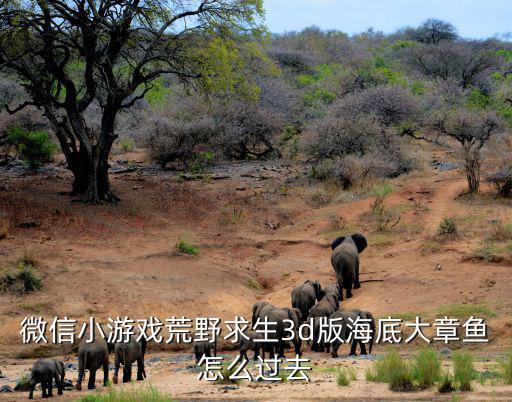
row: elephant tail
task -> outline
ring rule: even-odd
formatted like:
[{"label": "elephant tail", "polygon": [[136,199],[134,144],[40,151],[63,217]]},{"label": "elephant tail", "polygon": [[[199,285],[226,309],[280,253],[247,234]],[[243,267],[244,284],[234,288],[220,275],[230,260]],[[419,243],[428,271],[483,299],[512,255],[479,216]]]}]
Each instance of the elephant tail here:
[{"label": "elephant tail", "polygon": [[142,356],[144,357],[145,354],[147,349],[147,340],[145,336],[143,336],[140,341],[141,345]]}]

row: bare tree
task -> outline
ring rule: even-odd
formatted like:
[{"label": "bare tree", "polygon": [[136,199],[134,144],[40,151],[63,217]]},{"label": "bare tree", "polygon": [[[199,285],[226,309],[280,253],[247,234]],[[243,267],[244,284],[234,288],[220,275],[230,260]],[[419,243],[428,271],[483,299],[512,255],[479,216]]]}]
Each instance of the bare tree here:
[{"label": "bare tree", "polygon": [[417,28],[412,31],[412,39],[421,42],[429,44],[437,44],[443,40],[450,41],[457,39],[457,31],[455,27],[451,24],[447,22],[437,19],[431,18],[425,21]]},{"label": "bare tree", "polygon": [[[116,138],[115,125],[118,113],[131,107],[149,91],[156,80],[163,74],[173,74],[183,83],[192,84],[208,77],[212,69],[208,62],[210,45],[215,38],[229,39],[231,32],[242,33],[258,26],[263,11],[261,0],[174,0],[170,2],[159,0],[42,0],[26,1],[0,0],[0,69],[17,76],[29,97],[17,106],[5,105],[9,113],[15,113],[29,106],[41,108],[50,122],[74,177],[73,194],[85,194],[85,201],[92,203],[118,200],[111,192],[108,174],[108,158],[113,143]],[[83,114],[96,103],[99,107],[99,126],[96,130],[88,124]]]}]

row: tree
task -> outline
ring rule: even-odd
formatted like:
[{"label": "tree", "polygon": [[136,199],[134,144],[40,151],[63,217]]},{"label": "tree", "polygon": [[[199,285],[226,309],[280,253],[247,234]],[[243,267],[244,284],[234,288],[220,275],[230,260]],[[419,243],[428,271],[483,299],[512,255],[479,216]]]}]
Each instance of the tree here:
[{"label": "tree", "polygon": [[[114,141],[117,137],[115,131],[116,118],[120,112],[131,107],[149,92],[162,75],[175,75],[182,84],[209,87],[219,90],[236,90],[245,85],[241,72],[243,56],[238,46],[237,36],[261,32],[260,19],[263,13],[261,0],[106,0],[0,0],[0,69],[16,76],[26,92],[27,98],[16,106],[4,105],[9,113],[15,113],[33,105],[43,110],[58,140],[74,178],[72,194],[83,194],[86,202],[117,201],[110,188],[108,173],[108,158]],[[98,127],[88,122],[85,116],[91,109],[98,108]]]},{"label": "tree", "polygon": [[[482,150],[494,134],[501,132],[502,128],[502,122],[498,115],[493,111],[479,110],[470,110],[463,107],[459,107],[448,110],[442,110],[428,119],[426,126],[439,136],[449,139],[455,140],[461,147],[464,164],[468,185],[468,193],[473,194],[479,192],[481,168],[483,160]],[[413,131],[403,133],[411,136],[414,138],[433,142],[427,137],[419,135]],[[447,144],[441,144],[437,138],[436,144],[447,146]]]},{"label": "tree", "polygon": [[412,30],[411,36],[413,40],[429,44],[437,44],[443,40],[450,41],[457,39],[457,31],[455,27],[451,24],[447,22],[441,20],[430,18],[425,21],[417,28]]}]

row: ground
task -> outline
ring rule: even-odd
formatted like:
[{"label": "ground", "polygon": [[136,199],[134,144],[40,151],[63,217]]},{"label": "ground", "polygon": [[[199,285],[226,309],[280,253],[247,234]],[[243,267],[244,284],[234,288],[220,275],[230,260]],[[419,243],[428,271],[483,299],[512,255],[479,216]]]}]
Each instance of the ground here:
[{"label": "ground", "polygon": [[[373,197],[363,190],[350,193],[319,189],[307,180],[307,169],[299,164],[281,162],[226,164],[201,177],[160,171],[144,162],[144,152],[114,156],[112,184],[122,202],[117,205],[89,206],[72,202],[64,192],[70,188],[70,176],[58,163],[33,174],[21,168],[2,170],[0,178],[0,211],[11,226],[7,238],[0,241],[1,264],[8,266],[24,253],[35,259],[43,280],[43,290],[27,295],[0,294],[0,369],[9,379],[0,380],[0,385],[8,384],[29,368],[36,356],[54,353],[73,363],[77,360],[70,347],[21,346],[20,321],[27,315],[70,317],[79,320],[125,316],[135,318],[185,316],[204,316],[231,319],[241,314],[249,319],[254,301],[267,300],[276,305],[289,306],[291,288],[307,279],[319,279],[323,285],[334,281],[329,244],[336,235],[358,232],[368,235],[369,247],[361,256],[362,288],[354,291],[354,298],[343,302],[341,307],[369,310],[377,317],[397,316],[409,321],[418,314],[426,321],[445,315],[463,319],[472,315],[487,319],[490,343],[471,347],[481,363],[503,354],[512,344],[511,260],[509,243],[489,240],[499,221],[512,222],[511,202],[496,199],[487,185],[477,197],[460,196],[467,185],[461,171],[430,168],[392,181],[394,191],[385,202],[399,220],[395,226],[379,233],[370,213]],[[370,395],[386,398],[442,398],[434,390],[397,396],[383,384],[363,382],[366,360],[333,359],[305,352],[318,362],[310,384],[242,385],[236,390],[225,390],[220,386],[196,382],[196,372],[172,370],[193,362],[164,362],[191,351],[191,347],[153,347],[149,352],[165,360],[148,367],[148,381],[169,394],[186,399],[271,398],[279,394],[288,399],[339,398],[365,398]],[[358,366],[359,379],[346,388],[338,387],[329,368],[342,363]],[[476,392],[462,396],[472,399],[511,397],[512,387],[476,385]],[[455,217],[458,234],[443,236],[436,234],[443,218]],[[178,252],[174,246],[183,239],[199,249],[197,257]],[[411,354],[421,343],[401,347],[403,354]],[[377,344],[374,355],[382,355],[387,348]],[[65,398],[76,398],[79,394],[74,390]],[[21,228],[26,222],[33,222],[35,227]],[[76,371],[67,374],[75,381]]]}]

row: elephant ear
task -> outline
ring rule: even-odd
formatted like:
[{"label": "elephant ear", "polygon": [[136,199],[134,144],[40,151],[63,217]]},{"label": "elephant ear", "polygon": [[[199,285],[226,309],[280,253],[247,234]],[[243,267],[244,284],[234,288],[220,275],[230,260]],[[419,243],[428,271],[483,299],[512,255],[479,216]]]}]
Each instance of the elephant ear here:
[{"label": "elephant ear", "polygon": [[346,237],[342,236],[337,238],[331,243],[331,249],[333,250],[341,244],[345,239],[345,238]]},{"label": "elephant ear", "polygon": [[351,237],[356,245],[358,252],[359,253],[360,253],[365,250],[368,244],[366,238],[361,234],[353,234]]},{"label": "elephant ear", "polygon": [[315,290],[315,293],[317,301],[320,301],[323,295],[323,293],[320,282],[315,280],[315,281],[312,282],[313,285]]}]

